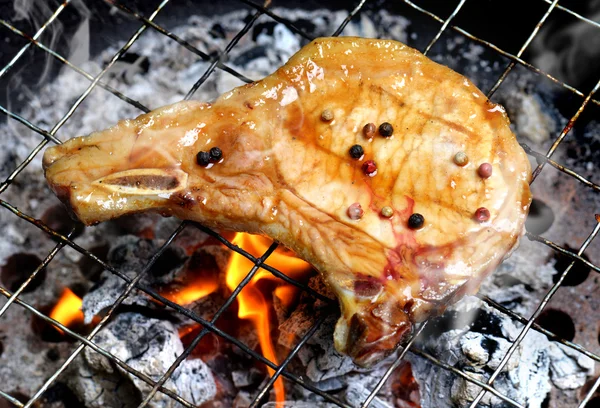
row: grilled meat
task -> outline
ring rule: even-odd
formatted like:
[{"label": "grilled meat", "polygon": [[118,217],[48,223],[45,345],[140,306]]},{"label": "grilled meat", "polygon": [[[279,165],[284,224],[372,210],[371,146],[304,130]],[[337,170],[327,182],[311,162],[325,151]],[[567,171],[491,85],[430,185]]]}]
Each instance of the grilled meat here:
[{"label": "grilled meat", "polygon": [[335,348],[367,367],[390,353],[415,324],[440,311],[466,293],[475,293],[483,279],[516,247],[530,203],[530,163],[511,131],[503,107],[490,102],[468,79],[396,41],[348,38],[320,38],[308,44],[272,75],[224,94],[214,104],[189,101],[164,107],[89,136],[74,138],[45,152],[43,163],[49,186],[83,223],[93,224],[127,214],[151,210],[199,222],[209,227],[266,235],[290,248],[314,266],[337,295],[342,312],[334,334]]}]

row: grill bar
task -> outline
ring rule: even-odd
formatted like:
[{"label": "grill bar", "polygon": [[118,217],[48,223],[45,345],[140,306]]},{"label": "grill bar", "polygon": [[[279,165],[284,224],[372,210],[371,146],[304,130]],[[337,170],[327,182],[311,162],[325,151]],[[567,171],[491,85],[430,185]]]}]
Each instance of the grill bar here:
[{"label": "grill bar", "polygon": [[326,315],[321,316],[308,332],[304,335],[300,341],[292,350],[280,365],[278,369],[274,372],[272,376],[264,387],[263,387],[249,407],[250,408],[258,408],[258,405],[260,402],[266,395],[269,390],[274,384],[279,377],[283,372],[283,371],[304,345],[314,334],[318,328],[319,328],[326,318],[328,314],[324,314]]},{"label": "grill bar", "polygon": [[581,402],[578,406],[578,408],[584,408],[593,396],[600,386],[600,377],[598,377],[589,391]]},{"label": "grill bar", "polygon": [[[588,261],[579,254],[574,253],[561,247],[555,243],[547,239],[531,233],[525,232],[528,239],[541,243],[552,248],[558,252],[582,263],[589,267],[596,272],[600,272],[600,267]],[[596,218],[598,221],[598,217],[596,214]]]},{"label": "grill bar", "polygon": [[[50,252],[41,265],[47,265],[55,254],[65,245],[69,245],[84,255],[99,263],[106,269],[119,276],[129,284],[128,289],[136,287],[161,302],[204,326],[203,331],[210,331],[231,342],[250,355],[275,370],[275,373],[267,385],[259,393],[257,401],[264,396],[272,384],[281,375],[314,392],[331,402],[342,407],[349,406],[308,384],[299,378],[285,371],[285,366],[308,338],[302,339],[282,364],[277,365],[269,361],[259,354],[250,349],[238,340],[214,327],[211,323],[203,320],[187,309],[165,299],[151,289],[139,283],[139,279],[152,263],[164,250],[170,241],[166,243],[153,257],[147,266],[133,280],[121,274],[109,265],[101,261],[88,251],[80,247],[69,238],[61,235],[51,230],[40,222],[22,213],[4,200],[0,200],[0,205],[12,212],[19,217],[28,221],[60,241],[58,246]],[[600,105],[599,101],[593,98],[594,93],[599,88],[600,83],[586,96],[580,91],[562,82],[524,61],[520,57],[523,51],[535,36],[541,25],[553,8],[561,9],[582,20],[600,27],[600,25],[562,6],[556,4],[558,0],[545,0],[551,6],[534,31],[517,55],[513,55],[490,43],[476,37],[459,27],[450,24],[450,20],[457,14],[466,0],[461,1],[451,16],[445,20],[407,0],[403,0],[406,4],[442,23],[442,28],[428,46],[426,52],[431,46],[440,37],[444,29],[449,26],[466,37],[483,44],[511,60],[509,67],[496,83],[490,92],[494,92],[502,82],[514,65],[518,63],[533,71],[546,77],[577,95],[585,98],[584,103],[555,142],[552,149],[545,155],[530,150],[526,152],[541,162],[536,170],[538,175],[545,162],[561,171],[574,177],[587,186],[599,191],[600,187],[575,172],[551,160],[550,157],[569,131],[568,127],[573,125],[587,104],[591,102]],[[100,79],[102,73],[93,80],[89,75],[82,74],[92,82],[85,92],[49,133],[19,116],[0,106],[2,112],[25,125],[45,138],[0,186],[0,195],[17,176],[47,144],[50,140],[58,144],[60,141],[54,136],[59,128],[68,120],[83,100],[96,85],[104,86]],[[184,40],[172,34],[152,21],[155,15],[169,0],[163,1],[149,19],[145,18],[123,6],[117,4],[111,0],[104,0],[110,4],[115,6],[143,22],[144,24],[126,45],[128,49],[141,33],[149,26],[172,39],[192,52],[204,59],[211,58],[197,49]],[[483,300],[501,312],[526,324],[525,329],[521,333],[524,338],[525,332],[532,327],[546,335],[550,338],[577,350],[591,358],[598,360],[599,356],[588,351],[579,345],[560,339],[555,335],[533,323],[536,314],[529,320],[484,297]],[[69,66],[77,71],[76,67],[58,54],[38,43],[37,39],[47,25],[51,23],[66,6],[70,0],[66,0],[54,13],[52,17],[41,27],[33,37],[34,42],[24,34],[13,30],[12,31],[30,40],[4,68],[0,72],[0,77],[8,71],[32,43],[52,55],[64,64]],[[580,257],[584,247],[576,254],[563,248],[545,238],[527,233],[528,238],[546,245],[572,258],[574,262],[565,271],[561,278],[544,299],[551,297],[556,290],[575,261],[581,261],[595,271],[600,272],[600,268]],[[276,21],[284,24],[291,30],[306,39],[312,39],[288,20],[278,15],[264,7],[254,3],[250,0],[239,0],[259,11],[255,16],[262,14],[268,15]],[[229,242],[213,231],[193,223],[182,223],[179,229],[171,236],[171,240],[187,225],[191,224],[215,237],[231,249],[241,254],[256,264],[262,258],[256,258]],[[295,281],[273,268],[265,264],[260,264],[263,268],[314,296],[331,303],[335,302],[315,292],[305,285]],[[368,406],[385,381],[389,377],[416,339],[416,334],[403,350],[399,357],[381,380],[376,389],[362,407]],[[474,383],[479,383],[467,374],[448,365],[418,350],[412,350],[415,354],[419,354],[441,367],[465,378]],[[200,78],[194,92],[217,66],[246,82],[250,80],[233,70],[219,63],[217,57],[217,62],[213,62],[205,74],[206,78]],[[175,395],[168,390],[157,388],[151,379],[141,377],[132,368],[121,362],[123,368],[185,405],[190,406],[188,402]],[[82,342],[78,349],[88,346],[119,364],[114,357],[96,346],[90,341],[78,335],[73,333]],[[519,404],[500,394],[490,386],[493,381],[493,374],[487,385],[482,383],[477,385],[482,386],[481,396],[488,390],[512,405],[519,406]],[[353,17],[360,12],[367,0],[362,0],[348,16],[334,34],[340,34]],[[0,395],[15,405],[20,407],[24,405],[9,395],[0,391]],[[17,304],[22,304],[20,299],[1,288],[3,294]],[[579,407],[583,407],[600,384],[600,380],[595,383],[593,388]],[[105,69],[109,68],[127,49],[121,49]],[[108,90],[129,103],[139,108],[134,101],[122,95],[122,97],[109,89]],[[598,225],[583,245],[589,244],[598,231]],[[49,386],[56,377],[61,374],[58,370],[49,380],[45,386]],[[229,52],[236,45],[237,41],[231,43],[225,52]],[[0,312],[0,317],[8,307],[6,304]],[[32,406],[35,396],[25,406]],[[62,371],[72,359],[70,359],[61,367]],[[544,305],[543,301],[536,313],[541,311]],[[243,29],[236,37],[240,37],[245,34]],[[44,316],[40,312],[31,307],[36,314]],[[35,395],[39,398],[45,387]],[[55,326],[60,324],[47,317]],[[511,350],[505,357],[506,362],[510,357]],[[513,352],[520,340],[513,344]],[[95,329],[100,330],[102,322]],[[246,31],[250,28],[251,24],[245,27]],[[478,401],[474,401],[472,406],[476,406]],[[494,374],[497,376],[501,366]],[[235,296],[227,300],[232,302]],[[420,326],[419,331],[423,329],[424,324]],[[30,279],[34,278],[35,270]],[[63,328],[66,333],[69,329]],[[311,330],[316,330],[316,325]],[[112,306],[116,307],[117,303]]]},{"label": "grill bar", "polygon": [[[26,288],[33,280],[43,268],[45,268],[61,249],[65,246],[65,242],[59,242],[51,251],[42,262],[29,276],[14,293],[8,300],[0,309],[0,319],[9,307],[15,300]],[[67,236],[69,239],[75,229],[74,226]]]},{"label": "grill bar", "polygon": [[[572,261],[562,274],[557,282],[552,287],[545,296],[527,323],[513,343],[494,372],[490,377],[488,381],[488,385],[492,384],[515,351],[533,324],[535,319],[539,316],[552,297],[559,288],[568,273],[575,263],[575,261]],[[583,243],[578,252],[578,255],[581,255],[600,231],[600,222],[598,222],[594,229]],[[470,406],[470,408],[475,408],[483,397],[486,391],[482,389]]]},{"label": "grill bar", "polygon": [[[106,3],[118,8],[122,11],[149,26],[158,32],[172,39],[193,53],[199,56],[206,61],[210,61],[211,57],[207,54],[192,45],[187,41],[179,37],[148,19],[127,7],[112,0],[105,0]],[[230,74],[247,83],[253,82],[253,81],[232,68],[221,62],[217,58],[217,67]]]},{"label": "grill bar", "polygon": [[310,41],[313,39],[313,38],[300,29],[291,21],[276,14],[271,11],[266,7],[256,3],[250,0],[238,0],[241,2],[252,7],[253,8],[270,17],[274,20],[285,25],[288,28],[295,33]]},{"label": "grill bar", "polygon": [[455,17],[463,6],[467,0],[461,0],[450,16],[444,21],[441,27],[434,37],[429,43],[423,52],[424,55],[427,55],[431,48],[439,39],[450,23]]},{"label": "grill bar", "polygon": [[[62,63],[66,65],[75,71],[87,78],[88,80],[93,81],[94,77],[82,69],[73,64],[56,52],[50,49],[40,42],[30,37],[4,20],[0,19],[0,24],[12,31],[14,33],[29,41],[39,48],[46,52]],[[112,93],[121,99],[127,102],[148,114],[150,110],[139,102],[128,97],[123,94],[109,85],[99,80],[97,85]]]},{"label": "grill bar", "polygon": [[37,145],[30,153],[27,157],[7,178],[0,186],[0,194],[2,194],[14,180],[18,175],[34,158],[49,142],[49,139],[45,139]]},{"label": "grill bar", "polygon": [[[600,81],[598,81],[590,93],[586,97],[581,105],[576,112],[571,118],[567,124],[563,129],[558,137],[554,142],[548,151],[545,157],[550,158],[554,153],[559,145],[570,131],[581,114],[587,105],[592,99],[592,97],[600,87]],[[537,178],[544,166],[546,162],[541,162],[532,173],[532,182]]]},{"label": "grill bar", "polygon": [[[563,339],[549,330],[545,329],[538,324],[534,322],[532,326],[533,329],[543,334],[550,339],[578,351],[592,359],[600,362],[600,355],[591,352],[581,346],[570,341]],[[477,297],[508,316],[524,324],[528,323],[528,319],[525,318],[501,305],[487,296],[478,294]]]},{"label": "grill bar", "polygon": [[14,405],[20,408],[24,407],[23,406],[23,404],[19,401],[13,397],[8,394],[7,394],[0,390],[0,396],[1,396]]},{"label": "grill bar", "polygon": [[[0,107],[0,111],[6,115],[18,121],[32,130],[40,134],[45,138],[57,144],[61,144],[61,141],[46,131],[38,127],[30,122],[26,119],[19,115],[12,112],[1,106]],[[0,187],[0,194],[2,190]]]},{"label": "grill bar", "polygon": [[[558,3],[558,0],[554,0],[551,4],[535,27],[533,31],[522,46],[516,55],[517,58],[520,58],[526,49],[534,38],[538,33],[540,29],[547,19]],[[500,77],[487,94],[488,98],[490,98],[500,86],[505,79],[516,64],[516,63],[513,59],[509,64],[505,70]]]},{"label": "grill bar", "polygon": [[416,341],[427,325],[429,321],[424,321],[421,325],[417,331],[413,335],[409,342],[408,342],[394,362],[386,371],[376,386],[367,398],[362,404],[361,408],[367,408],[371,403],[378,393],[394,371],[398,368],[401,362],[411,347]]},{"label": "grill bar", "polygon": [[[585,97],[585,94],[579,90],[561,81],[529,63],[489,42],[479,38],[463,29],[457,26],[451,25],[450,27],[457,32],[472,40],[484,45],[497,53],[518,63],[532,71],[542,75],[546,77],[555,83],[581,97]],[[426,15],[441,23],[445,20],[430,11],[428,11],[408,0],[401,0],[414,9],[421,12]],[[600,102],[596,99],[590,100],[595,104],[600,106]]]},{"label": "grill bar", "polygon": [[580,175],[574,171],[560,164],[549,158],[544,154],[535,151],[525,144],[520,144],[526,152],[528,154],[535,157],[539,164],[541,162],[546,162],[558,170],[570,176],[575,178],[582,183],[596,191],[600,192],[600,185],[592,182]]},{"label": "grill bar", "polygon": [[[573,11],[568,8],[558,4],[557,8],[568,13],[573,16],[580,20],[584,21],[599,28],[600,28],[600,23],[597,22],[587,18]],[[546,2],[551,4],[551,0],[543,0]]]},{"label": "grill bar", "polygon": [[[212,73],[216,66],[218,61],[230,52],[244,35],[249,31],[254,24],[263,13],[262,11],[257,11],[252,17],[246,24],[243,29],[238,32],[226,47],[210,65],[205,72],[197,81],[192,87],[185,97],[184,100],[189,100],[200,86],[205,82]],[[271,0],[266,0],[265,5],[269,5]]]},{"label": "grill bar", "polygon": [[360,11],[366,2],[366,0],[361,0],[359,4],[354,8],[335,31],[331,36],[336,37],[340,35],[355,15],[357,15]]},{"label": "grill bar", "polygon": [[[32,38],[36,40],[40,37],[45,30],[62,12],[70,2],[72,0],[65,0],[54,12],[50,17],[37,31]],[[31,46],[31,42],[22,47],[6,66],[0,70],[0,78],[6,74],[14,65],[18,60],[27,50]]]}]

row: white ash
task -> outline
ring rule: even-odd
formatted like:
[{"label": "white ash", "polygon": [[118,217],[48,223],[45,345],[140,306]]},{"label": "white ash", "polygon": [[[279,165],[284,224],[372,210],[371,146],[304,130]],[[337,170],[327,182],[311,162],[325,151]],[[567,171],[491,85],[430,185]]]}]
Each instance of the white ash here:
[{"label": "white ash", "polygon": [[[131,367],[141,372],[156,381],[163,375],[184,349],[176,329],[171,322],[146,317],[136,313],[121,313],[94,338],[94,342],[100,347],[126,362]],[[79,394],[82,401],[86,401],[86,406],[93,408],[120,406],[126,407],[135,406],[140,403],[139,396],[143,397],[152,389],[149,385],[108,360],[91,349],[85,348],[82,359],[78,359],[70,369],[74,371],[69,377],[69,386]],[[189,359],[183,361],[164,386],[173,391],[196,406],[210,400],[216,395],[216,386],[210,370],[200,359]],[[148,405],[154,408],[173,408],[181,405],[170,397],[159,392]],[[113,395],[115,388],[120,390],[123,383],[130,390],[134,387],[137,392],[129,392],[122,401],[120,395]],[[128,379],[131,385],[123,381],[123,377]]]},{"label": "white ash", "polygon": [[518,130],[519,136],[526,138],[535,143],[540,144],[550,139],[554,134],[556,127],[554,120],[547,114],[547,111],[543,110],[540,102],[537,96],[535,95],[515,91],[511,98],[507,99],[510,105],[506,107],[517,114],[511,116],[515,125]]},{"label": "white ash", "polygon": [[359,367],[352,363],[351,359],[338,353],[335,349],[332,342],[333,328],[338,316],[330,316],[325,321],[311,338],[307,342],[305,346],[299,351],[298,356],[300,360],[306,367],[306,374],[311,381],[318,382],[323,381],[334,377],[338,377],[360,369]]},{"label": "white ash", "polygon": [[[434,356],[484,382],[498,366],[523,326],[517,326],[509,319],[499,314],[475,298],[468,297],[450,309],[460,315],[466,313],[465,325],[456,324],[462,320],[454,317],[452,329],[424,336],[424,340],[417,345]],[[592,360],[561,345],[551,342],[543,335],[534,331],[530,331],[510,359],[494,383],[494,388],[504,395],[531,408],[540,407],[552,387],[551,382],[557,387],[570,389],[581,387],[585,382],[587,375],[593,374],[594,364]],[[477,395],[481,388],[452,373],[432,364],[423,358],[410,354],[409,359],[413,365],[413,373],[420,385],[422,403],[424,407],[448,408],[468,405]],[[487,393],[480,405],[488,407],[503,407],[505,403],[491,393]],[[475,311],[477,318],[469,324]]]},{"label": "white ash", "polygon": [[[371,369],[362,368],[354,364],[350,358],[340,354],[335,350],[332,340],[335,323],[339,316],[335,315],[329,315],[298,353],[298,359],[308,379],[318,388],[334,395],[352,406],[360,406],[369,395],[397,355],[394,353]],[[375,397],[371,405],[372,407],[385,408],[391,407],[386,400],[392,400],[389,388],[385,387],[379,395]],[[319,397],[301,387],[294,387],[293,395],[300,400],[313,400],[320,401]],[[302,321],[305,319],[296,317],[291,321]],[[309,310],[305,310],[304,313],[314,314]],[[310,286],[314,286],[314,277]]]},{"label": "white ash", "polygon": [[263,376],[262,372],[255,368],[252,368],[248,370],[236,370],[231,373],[232,380],[234,385],[239,388],[247,387],[248,386],[259,382]]},{"label": "white ash", "polygon": [[[108,263],[133,280],[143,269],[149,260],[159,250],[159,245],[154,241],[141,239],[135,236],[127,235],[118,238],[108,254]],[[91,322],[94,316],[98,315],[113,304],[124,291],[128,284],[120,277],[109,271],[103,271],[98,282],[84,297],[82,309],[84,313],[84,322],[87,324]],[[135,288],[123,302],[122,305],[134,305],[146,307],[152,306],[152,302],[148,296]],[[148,283],[150,279],[147,273],[142,279],[141,283]]]},{"label": "white ash", "polygon": [[526,238],[522,238],[517,249],[493,272],[491,276],[483,281],[480,292],[516,313],[527,316],[531,315],[539,303],[540,297],[534,294],[545,293],[552,284],[552,279],[556,271],[551,260],[552,250],[546,247],[541,247],[539,243],[530,241]]},{"label": "white ash", "polygon": [[[367,388],[359,381],[354,381],[349,383],[345,393],[345,401],[352,406],[357,408],[361,406],[371,393],[372,390]],[[377,397],[375,397],[369,406],[373,408],[393,408],[393,406]]]}]

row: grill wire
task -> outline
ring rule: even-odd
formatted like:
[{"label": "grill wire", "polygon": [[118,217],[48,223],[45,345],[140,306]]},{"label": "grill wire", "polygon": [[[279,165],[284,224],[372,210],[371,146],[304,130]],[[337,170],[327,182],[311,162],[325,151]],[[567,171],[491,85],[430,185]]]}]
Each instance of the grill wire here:
[{"label": "grill wire", "polygon": [[[51,229],[38,220],[22,212],[5,200],[0,199],[0,206],[39,228],[59,242],[21,286],[13,293],[0,286],[0,293],[8,299],[0,311],[0,319],[12,303],[18,304],[45,321],[57,327],[80,343],[62,365],[25,404],[1,390],[0,395],[15,406],[29,408],[35,403],[85,347],[89,347],[118,365],[124,370],[153,387],[138,408],[145,407],[157,392],[163,393],[189,408],[196,406],[163,386],[172,373],[207,333],[213,333],[232,343],[249,355],[275,370],[269,381],[257,393],[250,407],[258,407],[278,377],[283,377],[317,394],[336,406],[351,407],[286,370],[288,364],[322,323],[325,317],[321,317],[279,365],[273,363],[235,338],[213,325],[260,268],[261,268],[334,307],[335,300],[324,297],[307,286],[290,278],[267,264],[269,255],[278,247],[276,242],[258,259],[231,243],[217,233],[195,222],[183,221],[135,278],[131,279],[71,240],[71,233],[63,235]],[[204,320],[190,310],[166,299],[139,281],[174,239],[186,228],[198,228],[253,262],[254,266],[217,312],[211,321]],[[117,308],[134,288],[138,289],[181,314],[203,325],[202,330],[159,380],[155,381],[96,345],[92,340],[112,316]],[[127,288],[110,308],[108,312],[87,337],[79,335],[20,299],[19,296],[40,271],[46,267],[64,246],[70,246],[128,283]],[[261,5],[249,0],[238,0],[254,9],[254,13],[245,26],[218,56],[211,57],[152,21],[170,0],[163,0],[149,17],[145,17],[112,0],[104,1],[143,23],[95,78],[37,40],[45,30],[72,1],[65,0],[31,38],[1,18],[0,24],[29,41],[0,72],[0,77],[4,76],[31,46],[38,47],[91,81],[88,87],[56,125],[48,132],[0,105],[0,111],[40,134],[44,138],[28,156],[0,185],[1,195],[20,173],[48,143],[61,144],[55,135],[95,87],[99,86],[144,112],[149,112],[148,108],[117,91],[102,81],[102,77],[149,27],[165,35],[211,64],[186,95],[186,99],[192,97],[195,92],[218,67],[247,83],[252,81],[221,62],[223,56],[233,49],[261,15],[265,14],[306,39],[312,39],[291,22],[269,10],[270,0]],[[540,236],[527,232],[526,237],[570,258],[571,263],[541,301],[532,316],[528,318],[515,313],[482,294],[476,295],[490,306],[524,325],[520,333],[503,358],[496,370],[483,382],[415,347],[415,341],[428,322],[422,323],[403,347],[399,355],[360,407],[367,408],[408,351],[416,354],[480,387],[480,391],[469,407],[475,408],[487,391],[515,407],[523,406],[493,388],[493,383],[529,330],[532,329],[600,363],[600,356],[539,326],[535,321],[563,282],[567,274],[577,261],[600,273],[600,267],[583,258],[582,254],[600,231],[600,215],[596,215],[597,224],[576,253]],[[558,0],[544,0],[550,6],[516,55],[510,53],[489,42],[481,39],[453,24],[453,20],[467,0],[461,0],[448,18],[444,19],[408,0],[402,0],[406,4],[443,25],[425,49],[425,55],[446,29],[451,29],[511,60],[487,96],[491,97],[517,64],[546,77],[584,100],[545,154],[523,146],[527,153],[539,163],[533,172],[532,183],[547,164],[572,177],[596,191],[600,191],[600,185],[593,183],[574,171],[554,161],[551,157],[589,103],[600,105],[600,101],[592,97],[600,86],[600,80],[587,95],[555,78],[521,59],[523,53],[553,10],[559,9],[582,21],[600,28],[600,24],[590,20],[558,4]],[[367,0],[361,0],[332,35],[338,36],[353,18],[359,14]],[[583,408],[600,386],[599,377],[577,407]]]}]

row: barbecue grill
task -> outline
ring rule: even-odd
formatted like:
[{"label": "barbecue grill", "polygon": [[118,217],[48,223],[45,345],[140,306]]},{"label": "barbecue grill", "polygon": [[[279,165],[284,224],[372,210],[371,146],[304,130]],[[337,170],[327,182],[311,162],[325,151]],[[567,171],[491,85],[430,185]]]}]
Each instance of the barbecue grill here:
[{"label": "barbecue grill", "polygon": [[[446,362],[419,345],[420,336],[432,327],[430,320],[418,325],[411,337],[399,349],[377,383],[361,401],[342,400],[290,369],[290,364],[327,318],[327,313],[322,314],[291,348],[288,356],[278,362],[271,361],[262,354],[218,326],[217,322],[234,303],[242,290],[262,268],[325,305],[324,310],[335,310],[335,301],[306,283],[289,277],[269,264],[269,256],[278,248],[275,242],[260,256],[253,255],[220,234],[194,222],[182,221],[133,277],[110,264],[100,256],[77,242],[80,226],[70,225],[68,229],[58,228],[51,218],[39,219],[37,214],[28,214],[18,209],[17,205],[0,197],[0,205],[14,220],[21,219],[33,225],[56,241],[55,246],[11,292],[6,282],[0,284],[0,291],[6,299],[0,308],[0,320],[9,309],[22,307],[41,321],[58,328],[74,341],[69,355],[45,380],[36,392],[24,398],[0,387],[0,394],[6,406],[35,407],[84,349],[92,349],[132,376],[147,384],[150,391],[141,396],[140,407],[147,406],[157,394],[163,394],[186,407],[198,406],[166,386],[168,380],[208,334],[214,335],[271,369],[270,378],[254,391],[249,407],[260,407],[268,401],[270,391],[280,377],[319,396],[329,407],[371,406],[388,380],[410,355],[415,355],[475,386],[476,391],[468,407],[478,407],[486,394],[501,399],[506,406],[525,406],[495,387],[495,382],[529,332],[535,331],[583,356],[600,363],[600,354],[591,347],[576,343],[557,330],[549,330],[543,319],[545,309],[561,286],[583,267],[592,270],[592,276],[600,271],[597,256],[589,258],[584,254],[600,231],[600,214],[577,214],[590,220],[591,230],[577,233],[586,234],[581,244],[568,246],[552,241],[529,229],[525,238],[542,247],[551,248],[562,261],[564,267],[529,316],[521,315],[503,303],[482,294],[478,295],[484,304],[518,324],[518,333],[492,372],[483,378]],[[157,22],[159,14],[169,14],[169,0],[162,0],[151,13],[125,1],[107,1],[111,10],[139,24],[139,28],[96,74],[89,73],[40,40],[64,11],[74,6],[75,0],[65,0],[34,33],[23,31],[3,16],[0,22],[5,33],[24,42],[0,71],[0,78],[7,76],[31,50],[41,51],[89,80],[89,85],[74,101],[62,118],[51,126],[33,122],[20,114],[18,107],[0,106],[9,121],[15,121],[39,134],[40,141],[18,165],[9,169],[9,174],[0,185],[0,195],[4,194],[28,166],[33,165],[45,147],[65,141],[68,135],[57,136],[60,129],[69,121],[95,88],[101,87],[143,113],[151,110],[104,79],[146,31],[160,33],[206,62],[206,68],[189,89],[185,97],[191,99],[216,71],[222,71],[246,83],[253,81],[229,63],[227,56],[262,17],[283,25],[304,43],[312,39],[312,35],[268,0],[263,5],[250,0],[240,0],[239,4],[248,14],[243,27],[220,52],[205,52]],[[450,32],[482,46],[486,52],[500,57],[507,63],[501,66],[496,80],[483,89],[490,98],[499,91],[509,76],[532,72],[570,94],[571,115],[545,153],[524,145],[525,150],[535,164],[532,183],[544,172],[557,171],[573,179],[592,194],[600,193],[600,185],[573,166],[552,159],[575,125],[588,111],[595,112],[600,103],[594,96],[600,85],[596,82],[588,89],[582,89],[524,59],[529,47],[555,14],[560,13],[595,29],[600,29],[599,23],[554,0],[539,1],[539,15],[526,17],[536,23],[526,28],[514,28],[506,20],[504,29],[525,32],[522,45],[514,51],[503,41],[490,40],[483,26],[466,24],[476,29],[475,34],[462,27],[470,14],[465,11],[474,1],[460,0],[451,8],[426,2],[404,0],[392,6],[378,1],[362,0],[355,5],[331,35],[342,35],[352,21],[361,18],[361,13],[387,7],[416,16],[434,34],[421,36],[416,42],[426,44],[419,49],[426,54],[432,53],[442,38]],[[178,304],[144,281],[144,277],[178,237],[191,230],[198,230],[255,264],[209,320],[190,308]],[[125,301],[134,291],[140,291],[164,306],[171,313],[201,325],[202,329],[197,332],[184,350],[158,379],[152,378],[94,342],[95,337],[118,313]],[[83,335],[50,317],[48,311],[24,300],[23,296],[61,252],[70,249],[126,282],[126,288],[94,324],[90,332]],[[577,406],[581,408],[599,406],[600,377],[594,377],[582,391]],[[508,15],[526,12],[517,8],[498,12]],[[598,320],[588,316],[590,324],[597,325]],[[442,49],[437,56],[443,61]]]}]

